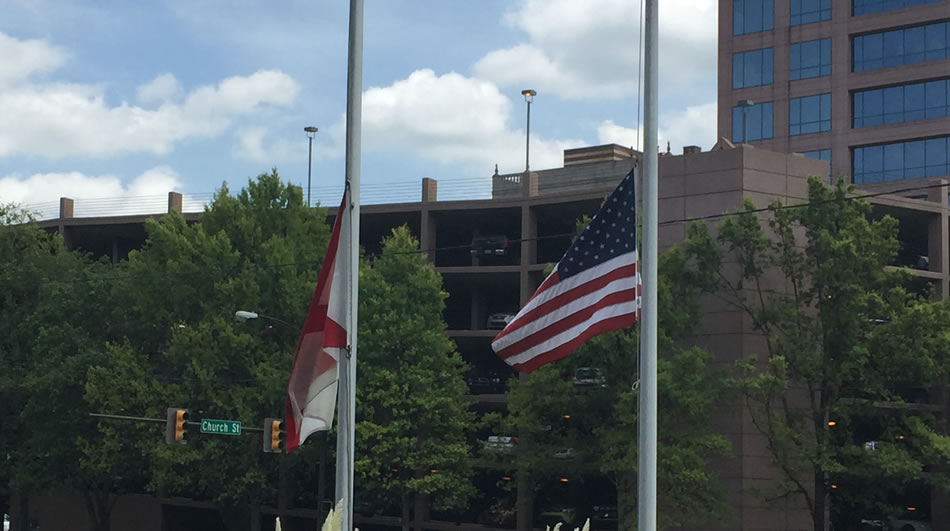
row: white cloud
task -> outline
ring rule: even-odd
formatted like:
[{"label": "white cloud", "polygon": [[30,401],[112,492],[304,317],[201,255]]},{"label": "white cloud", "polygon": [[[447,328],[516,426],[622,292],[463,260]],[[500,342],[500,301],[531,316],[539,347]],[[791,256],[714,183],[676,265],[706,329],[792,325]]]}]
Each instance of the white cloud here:
[{"label": "white cloud", "polygon": [[679,152],[684,145],[696,145],[707,151],[718,141],[717,135],[717,106],[715,102],[688,106],[684,109],[664,115],[661,121],[660,139],[663,150],[667,141],[671,142],[674,153]]},{"label": "white cloud", "polygon": [[181,104],[166,103],[153,110],[123,103],[111,107],[106,101],[101,88],[85,85],[56,84],[34,85],[0,92],[0,143],[0,157],[20,154],[50,157],[77,156],[101,157],[131,152],[168,153],[176,143],[191,137],[209,137],[222,133],[236,117],[251,113],[267,105],[287,105],[295,99],[301,86],[289,76],[279,71],[262,70],[251,75],[228,78],[213,86],[202,86],[190,92]]},{"label": "white cloud", "polygon": [[182,88],[175,76],[170,73],[163,73],[147,83],[140,85],[137,89],[137,100],[141,103],[145,104],[156,103],[164,103],[175,99],[182,93]]},{"label": "white cloud", "polygon": [[[666,114],[660,118],[658,135],[659,151],[665,151],[667,142],[670,142],[672,153],[681,153],[682,146],[689,145],[696,145],[705,150],[710,149],[716,142],[716,116],[717,104],[714,102],[690,106],[682,110]],[[643,139],[642,126],[637,130],[617,124],[610,120],[604,120],[599,124],[597,130],[599,143],[615,143],[626,146],[637,146],[637,139],[642,145]]]},{"label": "white cloud", "polygon": [[275,162],[276,155],[276,151],[280,150],[276,145],[266,148],[263,146],[264,137],[267,133],[266,128],[260,127],[250,127],[239,130],[235,135],[239,143],[232,148],[232,155],[245,160],[262,163]]},{"label": "white cloud", "polygon": [[[231,150],[231,154],[239,159],[269,165],[276,165],[290,161],[298,162],[307,160],[309,148],[306,137],[302,134],[292,140],[284,137],[274,137],[270,128],[259,126],[252,126],[239,129],[234,135],[237,141]],[[344,125],[342,121],[328,131],[323,129],[315,136],[312,148],[313,162],[342,157],[343,153],[343,133]]]},{"label": "white cloud", "polygon": [[[35,174],[23,177],[16,175],[0,177],[0,202],[17,202],[28,208],[37,206],[41,217],[58,217],[58,201],[60,197],[74,198],[74,215],[78,217],[94,215],[116,215],[136,213],[155,213],[167,211],[167,192],[181,190],[182,182],[176,171],[167,166],[157,166],[140,174],[125,185],[120,177],[112,175],[87,175],[77,171]],[[200,202],[184,199],[185,211],[200,209]]]},{"label": "white cloud", "polygon": [[138,88],[138,100],[145,103],[161,103],[156,109],[149,109],[124,102],[115,105],[108,103],[103,86],[57,82],[35,83],[27,78],[34,73],[52,70],[64,63],[65,54],[46,42],[17,40],[0,33],[0,102],[0,157],[19,155],[54,157],[74,156],[103,157],[132,152],[169,153],[177,142],[194,137],[209,137],[221,134],[237,117],[250,114],[271,105],[284,106],[294,102],[301,86],[287,74],[276,70],[260,70],[250,75],[226,78],[215,85],[200,86],[188,93],[180,103],[171,103],[182,89],[172,74],[163,74]]},{"label": "white cloud", "polygon": [[[368,88],[363,97],[363,129],[368,150],[412,150],[422,157],[444,164],[468,165],[470,174],[489,174],[497,162],[502,173],[521,171],[524,159],[524,131],[510,128],[511,102],[493,83],[452,73],[437,76],[431,69],[416,70],[406,79],[398,81],[387,87]],[[563,149],[585,145],[584,140],[555,140],[533,135],[531,145],[531,166],[538,168],[560,167]]]},{"label": "white cloud", "polygon": [[573,80],[570,72],[564,71],[562,66],[551,59],[537,46],[526,44],[521,44],[514,47],[497,50],[488,53],[475,64],[474,69],[476,75],[501,85],[509,86],[522,84],[526,87],[555,87],[563,95],[570,97],[583,97],[585,88]]},{"label": "white cloud", "polygon": [[[633,96],[636,92],[638,68],[638,25],[637,3],[624,0],[527,0],[503,18],[506,23],[525,32],[529,41],[510,48],[489,52],[474,65],[474,75],[504,85],[530,86],[543,93],[555,93],[565,98],[576,99]],[[715,90],[717,37],[717,3],[712,0],[663,0],[660,10],[660,66],[661,82],[668,92],[689,91],[697,80],[712,80],[710,90]]]},{"label": "white cloud", "polygon": [[64,51],[42,40],[18,40],[0,32],[0,84],[0,88],[25,81],[33,74],[51,71],[62,65],[65,61],[67,55]]},{"label": "white cloud", "polygon": [[604,120],[599,124],[597,130],[599,144],[618,144],[624,146],[632,147],[639,150],[639,147],[643,140],[643,135],[642,126],[636,129],[619,125],[610,120]]}]

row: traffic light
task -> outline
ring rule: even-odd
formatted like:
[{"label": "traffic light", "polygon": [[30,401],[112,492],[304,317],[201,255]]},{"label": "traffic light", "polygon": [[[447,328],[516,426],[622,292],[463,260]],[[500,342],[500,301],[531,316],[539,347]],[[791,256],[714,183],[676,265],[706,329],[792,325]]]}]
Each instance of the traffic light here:
[{"label": "traffic light", "polygon": [[278,418],[266,418],[265,421],[263,436],[263,451],[267,453],[282,453],[285,436],[283,420]]},{"label": "traffic light", "polygon": [[186,444],[187,424],[189,417],[189,410],[180,408],[168,408],[166,419],[166,442],[169,444]]}]

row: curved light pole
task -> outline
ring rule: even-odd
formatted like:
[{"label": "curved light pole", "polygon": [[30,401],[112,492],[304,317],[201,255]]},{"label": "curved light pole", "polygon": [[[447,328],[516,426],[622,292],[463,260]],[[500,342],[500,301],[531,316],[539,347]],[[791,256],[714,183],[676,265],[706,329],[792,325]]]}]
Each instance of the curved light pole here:
[{"label": "curved light pole", "polygon": [[307,200],[307,206],[311,207],[311,178],[312,156],[312,141],[315,135],[318,131],[318,128],[314,126],[308,126],[303,129],[307,135],[309,144],[308,151],[308,177]]},{"label": "curved light pole", "polygon": [[239,310],[235,312],[235,319],[240,322],[245,322],[248,320],[260,318],[278,323],[296,332],[298,328],[290,323],[281,319],[274,317],[257,313],[255,312]]},{"label": "curved light pole", "polygon": [[[322,505],[325,494],[325,464],[328,458],[328,444],[326,435],[327,431],[322,431],[323,437],[321,441],[319,461],[317,469],[318,477],[317,486],[318,512],[322,510]],[[275,322],[297,333],[299,328],[282,319],[249,311],[239,310],[235,312],[235,319],[240,322],[245,322],[252,319],[263,319]]]},{"label": "curved light pole", "polygon": [[536,91],[532,89],[525,89],[520,92],[524,96],[527,107],[526,132],[526,165],[525,172],[527,173],[529,170],[530,136],[530,116],[531,104],[533,101],[534,96],[536,96]]}]

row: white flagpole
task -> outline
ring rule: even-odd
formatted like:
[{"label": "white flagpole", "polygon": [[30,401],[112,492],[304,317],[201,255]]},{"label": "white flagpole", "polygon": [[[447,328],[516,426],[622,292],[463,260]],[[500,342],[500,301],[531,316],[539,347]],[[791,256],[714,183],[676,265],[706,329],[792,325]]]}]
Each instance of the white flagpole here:
[{"label": "white flagpole", "polygon": [[658,155],[658,0],[646,0],[645,13],[644,102],[643,191],[642,246],[642,277],[641,364],[639,408],[638,499],[638,531],[656,531],[657,395],[657,323],[658,181],[657,177]]},{"label": "white flagpole", "polygon": [[349,20],[345,160],[346,189],[349,195],[346,211],[337,214],[348,216],[350,232],[348,236],[349,309],[347,323],[349,346],[347,353],[342,357],[338,393],[339,414],[338,421],[336,491],[335,499],[338,504],[342,499],[341,531],[353,530],[353,485],[354,473],[356,381],[357,350],[359,246],[360,194],[361,114],[362,79],[363,0],[350,0]]}]

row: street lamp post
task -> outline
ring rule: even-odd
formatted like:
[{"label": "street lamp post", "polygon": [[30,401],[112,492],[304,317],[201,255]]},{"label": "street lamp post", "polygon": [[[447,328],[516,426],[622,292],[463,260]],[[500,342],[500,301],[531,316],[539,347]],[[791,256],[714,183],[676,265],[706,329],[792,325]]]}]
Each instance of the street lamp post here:
[{"label": "street lamp post", "polygon": [[755,101],[748,99],[744,99],[737,102],[737,106],[742,107],[742,137],[741,142],[745,144],[748,140],[747,135],[747,113],[748,109],[755,105]]},{"label": "street lamp post", "polygon": [[525,172],[527,173],[529,170],[530,136],[530,116],[531,104],[535,95],[536,97],[536,91],[532,89],[523,89],[521,92],[525,99],[527,107],[526,132],[526,165]]},{"label": "street lamp post", "polygon": [[304,128],[304,130],[308,137],[309,146],[308,149],[308,177],[307,200],[307,206],[311,207],[311,178],[312,156],[312,141],[315,135],[318,131],[318,128],[314,126],[308,126]]},{"label": "street lamp post", "polygon": [[253,312],[240,310],[235,312],[235,319],[240,322],[244,322],[248,320],[260,318],[278,323],[294,331],[299,329],[287,321],[278,318]]},{"label": "street lamp post", "polygon": [[[317,481],[317,492],[318,512],[322,515],[323,506],[323,502],[325,495],[325,464],[328,458],[328,443],[325,430],[320,439],[320,450],[319,461],[317,469],[318,476]],[[235,319],[241,322],[245,322],[252,319],[263,319],[275,322],[297,333],[298,328],[286,321],[278,318],[249,311],[240,310],[235,312]]]}]

